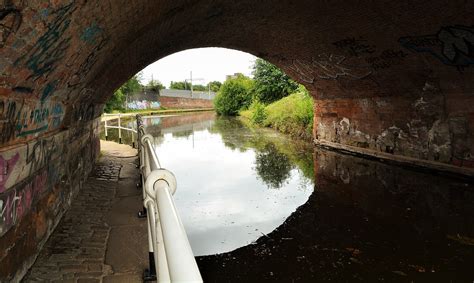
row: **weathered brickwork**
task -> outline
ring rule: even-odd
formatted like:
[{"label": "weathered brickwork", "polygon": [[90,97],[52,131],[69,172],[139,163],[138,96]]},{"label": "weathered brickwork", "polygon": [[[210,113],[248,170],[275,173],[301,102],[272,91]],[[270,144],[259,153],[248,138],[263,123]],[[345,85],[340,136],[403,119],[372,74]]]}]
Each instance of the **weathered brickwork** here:
[{"label": "weathered brickwork", "polygon": [[185,98],[169,97],[165,97],[163,96],[159,98],[162,107],[171,108],[186,108],[190,109],[207,108],[213,108],[213,102],[212,100],[200,99],[189,99]]},{"label": "weathered brickwork", "polygon": [[9,280],[15,276],[18,272],[22,273],[31,265],[40,249],[64,213],[70,205],[73,197],[79,190],[90,171],[95,160],[99,153],[99,141],[97,136],[99,123],[98,119],[84,125],[51,135],[45,136],[31,141],[24,145],[0,151],[0,166],[4,174],[0,184],[0,278]]},{"label": "weathered brickwork", "polygon": [[28,265],[77,190],[98,152],[96,121],[108,97],[127,79],[151,63],[167,55],[190,48],[214,46],[232,48],[253,53],[277,65],[309,89],[315,100],[315,139],[464,167],[474,167],[474,22],[474,1],[419,1],[407,3],[403,1],[333,1],[330,5],[308,0],[280,1],[276,4],[263,1],[106,0],[102,1],[68,0],[1,0],[0,5],[0,177],[1,247],[0,281]]},{"label": "weathered brickwork", "polygon": [[[440,95],[433,96],[421,96],[412,98],[398,97],[386,97],[338,99],[315,99],[314,135],[316,140],[326,141],[373,150],[379,152],[412,157],[420,159],[441,162],[466,167],[474,168],[474,136],[474,117],[466,105],[474,105],[474,97],[467,96],[446,100]],[[453,110],[445,113],[448,108]]]}]

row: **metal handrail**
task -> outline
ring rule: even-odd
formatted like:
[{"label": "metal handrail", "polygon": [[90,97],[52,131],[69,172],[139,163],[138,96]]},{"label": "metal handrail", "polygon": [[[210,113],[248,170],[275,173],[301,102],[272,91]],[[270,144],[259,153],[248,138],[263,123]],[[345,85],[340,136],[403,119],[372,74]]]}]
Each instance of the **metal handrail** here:
[{"label": "metal handrail", "polygon": [[[136,129],[124,127],[121,126],[121,118],[123,114],[122,113],[114,114],[110,114],[104,113],[103,116],[106,117],[116,117],[114,118],[108,119],[104,119],[105,140],[108,140],[108,129],[118,129],[119,138],[119,142],[121,145],[122,141],[122,130],[129,131],[132,133],[132,145],[135,149],[135,139],[134,134],[138,133]],[[110,126],[106,123],[110,120],[116,120],[114,119],[118,119],[118,126]],[[127,116],[132,116],[130,115],[124,115]]]},{"label": "metal handrail", "polygon": [[145,281],[152,280],[156,280],[156,272],[158,276],[158,282],[203,282],[183,225],[177,210],[172,196],[176,190],[176,179],[172,172],[161,167],[153,142],[153,137],[145,132],[141,116],[137,114],[137,126],[140,164],[140,168],[142,179],[144,212],[138,215],[146,215],[148,220],[148,231],[150,267],[144,276]]}]

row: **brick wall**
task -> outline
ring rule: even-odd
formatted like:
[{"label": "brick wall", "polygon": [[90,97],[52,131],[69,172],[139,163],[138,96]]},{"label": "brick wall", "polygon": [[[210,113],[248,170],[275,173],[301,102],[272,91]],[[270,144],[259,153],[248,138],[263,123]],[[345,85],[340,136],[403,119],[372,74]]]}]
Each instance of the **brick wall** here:
[{"label": "brick wall", "polygon": [[[281,1],[270,7],[267,1],[173,1],[169,0],[39,1],[8,0],[0,3],[0,167],[0,204],[2,235],[0,239],[0,281],[7,281],[27,267],[68,203],[72,192],[78,189],[97,153],[94,121],[100,114],[104,103],[121,84],[148,65],[163,57],[186,49],[210,46],[226,47],[251,52],[279,66],[293,78],[307,87],[315,99],[315,140],[350,146],[457,166],[472,167],[474,152],[474,73],[473,26],[474,2],[461,0],[445,1],[334,1],[329,5],[309,0]],[[193,108],[212,107],[211,101],[165,100],[163,106]],[[48,142],[54,136],[55,143]],[[57,171],[59,176],[49,175]]]},{"label": "brick wall", "polygon": [[[474,136],[474,113],[467,105],[474,105],[474,97],[467,95],[459,95],[455,98],[450,98],[446,100],[444,96],[439,94],[414,97],[379,97],[355,99],[315,99],[314,135],[317,142],[322,142],[326,141],[385,153],[450,164],[458,166],[474,168]],[[446,113],[447,108],[452,110]]]},{"label": "brick wall", "polygon": [[99,154],[99,139],[98,134],[99,118],[86,124],[80,124],[75,127],[36,139],[24,144],[10,148],[0,150],[0,168],[7,174],[1,179],[0,188],[0,203],[2,208],[0,222],[0,277],[2,281],[18,280],[27,270],[34,261],[39,251],[69,206],[74,196],[81,188]]},{"label": "brick wall", "polygon": [[212,108],[214,107],[213,102],[212,100],[198,99],[179,98],[177,97],[167,97],[161,96],[159,99],[160,102],[162,107],[171,108],[191,109],[206,108]]}]

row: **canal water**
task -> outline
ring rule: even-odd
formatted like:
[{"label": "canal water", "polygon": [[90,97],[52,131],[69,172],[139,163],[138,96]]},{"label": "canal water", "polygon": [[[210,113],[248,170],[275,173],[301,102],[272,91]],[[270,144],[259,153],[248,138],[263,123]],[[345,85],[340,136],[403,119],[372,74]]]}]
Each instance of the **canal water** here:
[{"label": "canal water", "polygon": [[206,282],[316,282],[324,281],[343,282],[351,281],[414,282],[474,282],[474,180],[442,176],[432,172],[421,172],[316,148],[310,144],[292,140],[271,130],[249,128],[235,118],[216,117],[212,112],[165,117],[150,117],[145,119],[146,130],[154,136],[161,165],[174,172],[178,180],[178,189],[175,195],[175,200],[204,278]]}]

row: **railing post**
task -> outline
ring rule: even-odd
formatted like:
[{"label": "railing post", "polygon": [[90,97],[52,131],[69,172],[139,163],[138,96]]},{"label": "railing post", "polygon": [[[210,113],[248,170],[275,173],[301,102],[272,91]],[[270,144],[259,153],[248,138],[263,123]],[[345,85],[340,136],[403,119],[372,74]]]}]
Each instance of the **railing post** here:
[{"label": "railing post", "polygon": [[132,137],[132,147],[135,148],[135,142],[134,133],[135,132],[131,131]]},{"label": "railing post", "polygon": [[105,118],[104,120],[105,136],[105,140],[108,141],[108,133],[107,120],[107,116],[103,117]]},{"label": "railing post", "polygon": [[[156,238],[156,232],[153,225],[154,225],[153,220],[154,222],[155,217],[149,217],[147,222],[148,224],[148,233],[149,255],[149,268],[145,269],[144,273],[143,274],[143,278],[144,282],[151,281],[156,281],[156,266],[155,257],[154,244],[153,244]],[[145,207],[145,203],[149,203],[149,201],[148,200],[144,200],[144,205]]]},{"label": "railing post", "polygon": [[119,144],[122,144],[122,140],[121,129],[121,115],[119,112],[118,117],[118,122],[119,138]]},{"label": "railing post", "polygon": [[[145,166],[146,166],[148,161],[147,160],[146,150],[142,139],[143,137],[143,132],[142,132],[144,127],[142,123],[142,120],[141,115],[137,114],[136,119],[137,117],[137,131],[138,137],[137,141],[138,145],[138,150],[140,162],[139,168],[141,173],[141,186],[138,188],[142,188],[143,201],[144,199],[145,201],[146,195],[144,187],[146,175],[146,172],[144,172]],[[146,218],[147,216],[147,209],[145,205],[144,204],[142,210],[137,213],[138,218]]]}]

